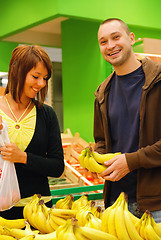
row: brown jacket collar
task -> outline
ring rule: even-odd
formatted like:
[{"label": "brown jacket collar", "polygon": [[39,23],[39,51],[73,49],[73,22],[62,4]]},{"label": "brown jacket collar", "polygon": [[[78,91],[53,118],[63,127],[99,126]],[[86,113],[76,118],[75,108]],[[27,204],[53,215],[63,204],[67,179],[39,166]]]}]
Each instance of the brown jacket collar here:
[{"label": "brown jacket collar", "polygon": [[[151,84],[157,82],[157,75],[158,77],[161,73],[161,64],[157,63],[153,61],[147,57],[140,60],[139,60],[142,64],[143,70],[145,74],[145,83],[143,87],[144,90],[148,88]],[[99,103],[102,103],[104,101],[105,93],[109,88],[111,79],[114,73],[113,71],[100,85],[99,85],[95,93],[96,98],[98,98]]]}]

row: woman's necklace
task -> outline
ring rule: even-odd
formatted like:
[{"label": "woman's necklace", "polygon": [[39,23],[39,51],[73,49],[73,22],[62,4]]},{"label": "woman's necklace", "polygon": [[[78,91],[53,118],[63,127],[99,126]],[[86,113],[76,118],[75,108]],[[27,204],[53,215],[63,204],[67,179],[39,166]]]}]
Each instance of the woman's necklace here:
[{"label": "woman's necklace", "polygon": [[26,112],[30,106],[32,102],[31,100],[29,103],[22,114],[18,120],[17,118],[13,112],[9,103],[5,94],[5,98],[8,106],[11,113],[15,119],[17,124],[16,123],[15,128],[19,129],[20,127],[20,125],[18,124]]}]

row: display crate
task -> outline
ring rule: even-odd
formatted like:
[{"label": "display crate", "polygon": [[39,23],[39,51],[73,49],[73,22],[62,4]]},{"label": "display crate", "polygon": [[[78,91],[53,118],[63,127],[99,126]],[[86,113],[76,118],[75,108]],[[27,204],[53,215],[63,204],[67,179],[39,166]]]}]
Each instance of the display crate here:
[{"label": "display crate", "polygon": [[[55,181],[57,180],[54,178],[49,178],[49,183],[51,191],[52,190],[58,189],[71,188],[81,186],[87,185],[92,186],[93,184],[89,181],[77,171],[69,164],[68,164],[65,159],[65,169],[63,174],[58,180],[58,184],[54,184],[54,180]],[[63,180],[63,179],[67,181],[65,182],[61,181],[61,179]],[[50,183],[53,181],[53,184]]]},{"label": "display crate", "polygon": [[77,131],[74,135],[74,137],[72,134],[70,129],[68,128],[67,128],[64,133],[61,133],[62,145],[64,146],[68,145],[67,146],[72,144],[74,145],[78,145],[80,147],[84,148],[90,144],[88,143],[83,139],[81,138],[79,133]]}]

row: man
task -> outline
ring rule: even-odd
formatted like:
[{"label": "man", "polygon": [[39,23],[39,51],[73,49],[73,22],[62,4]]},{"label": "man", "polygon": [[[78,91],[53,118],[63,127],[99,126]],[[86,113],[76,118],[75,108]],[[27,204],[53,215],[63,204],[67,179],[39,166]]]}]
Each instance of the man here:
[{"label": "man", "polygon": [[161,64],[156,63],[147,58],[143,59],[142,61],[138,61],[133,51],[133,46],[135,42],[135,37],[134,33],[130,32],[128,26],[120,19],[113,18],[105,20],[99,27],[98,36],[99,45],[103,58],[113,66],[114,72],[100,85],[95,93],[94,131],[95,145],[95,151],[100,153],[117,152],[123,153],[104,163],[109,167],[100,175],[105,179],[104,194],[105,208],[114,202],[121,192],[125,192],[128,196],[129,208],[133,214],[137,215],[137,210],[143,212],[147,209],[152,212],[154,219],[161,222],[161,137],[161,113],[160,109],[161,97]]}]

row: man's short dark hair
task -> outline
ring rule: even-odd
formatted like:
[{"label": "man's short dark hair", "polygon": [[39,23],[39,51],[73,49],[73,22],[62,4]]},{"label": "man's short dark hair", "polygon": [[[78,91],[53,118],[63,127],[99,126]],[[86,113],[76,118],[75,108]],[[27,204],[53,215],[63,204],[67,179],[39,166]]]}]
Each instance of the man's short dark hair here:
[{"label": "man's short dark hair", "polygon": [[122,26],[125,30],[128,35],[130,32],[128,25],[123,21],[121,19],[117,18],[109,18],[105,20],[101,23],[101,25],[114,21],[118,21]]}]

